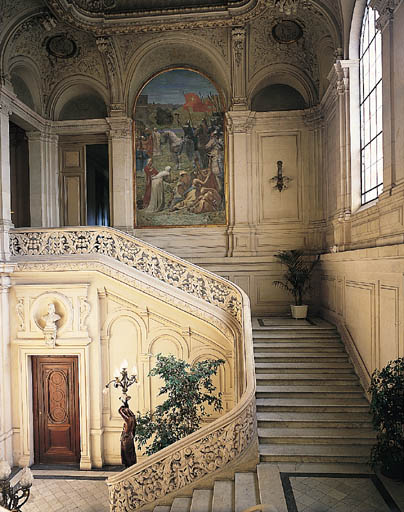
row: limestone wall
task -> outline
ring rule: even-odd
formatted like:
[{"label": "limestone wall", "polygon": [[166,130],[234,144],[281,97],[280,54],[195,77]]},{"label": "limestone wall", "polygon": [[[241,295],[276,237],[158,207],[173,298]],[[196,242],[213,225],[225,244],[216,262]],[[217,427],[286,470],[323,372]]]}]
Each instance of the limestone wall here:
[{"label": "limestone wall", "polygon": [[[118,390],[112,387],[110,393],[102,394],[104,385],[113,378],[115,369],[126,359],[130,370],[136,363],[139,375],[139,384],[130,388],[132,410],[144,412],[154,408],[162,398],[156,396],[161,382],[147,375],[154,365],[157,353],[172,354],[191,363],[209,358],[223,358],[225,362],[214,379],[217,391],[222,393],[224,412],[231,410],[235,403],[236,376],[234,366],[234,347],[229,330],[222,330],[209,321],[209,314],[203,319],[190,312],[168,293],[163,302],[138,288],[134,279],[130,285],[95,271],[69,271],[67,266],[65,271],[53,272],[17,272],[13,274],[10,293],[11,343],[11,367],[20,371],[12,371],[12,402],[22,406],[13,408],[12,424],[13,432],[13,459],[20,465],[33,463],[32,398],[30,382],[32,378],[31,359],[33,355],[74,355],[79,357],[79,385],[81,456],[81,468],[100,467],[104,464],[120,464],[120,435],[123,422],[117,411],[120,405]],[[43,320],[49,303],[54,303],[61,318],[57,323],[58,329],[54,347],[44,341]],[[219,413],[213,413],[208,422],[218,417]]]}]

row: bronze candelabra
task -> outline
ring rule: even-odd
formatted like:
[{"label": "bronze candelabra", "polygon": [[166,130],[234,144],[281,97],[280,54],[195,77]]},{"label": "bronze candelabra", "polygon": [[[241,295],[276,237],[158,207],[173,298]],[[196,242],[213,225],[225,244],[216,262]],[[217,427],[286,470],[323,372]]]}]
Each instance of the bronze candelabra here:
[{"label": "bronze candelabra", "polygon": [[21,508],[27,501],[30,495],[30,491],[33,481],[33,476],[30,469],[26,467],[22,470],[20,478],[15,485],[12,486],[10,482],[11,467],[7,461],[3,460],[0,463],[0,505],[5,508],[14,512],[21,512]]}]

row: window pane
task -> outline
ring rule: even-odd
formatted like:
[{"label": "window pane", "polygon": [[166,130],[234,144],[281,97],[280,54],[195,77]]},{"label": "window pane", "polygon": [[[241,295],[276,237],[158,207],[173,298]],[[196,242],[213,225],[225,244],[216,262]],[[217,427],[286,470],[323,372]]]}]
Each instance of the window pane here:
[{"label": "window pane", "polygon": [[360,45],[360,74],[361,132],[361,172],[362,204],[377,198],[382,189],[383,179],[383,156],[382,133],[382,46],[381,35],[376,29],[375,22],[378,14],[369,6],[368,0],[363,20]]}]

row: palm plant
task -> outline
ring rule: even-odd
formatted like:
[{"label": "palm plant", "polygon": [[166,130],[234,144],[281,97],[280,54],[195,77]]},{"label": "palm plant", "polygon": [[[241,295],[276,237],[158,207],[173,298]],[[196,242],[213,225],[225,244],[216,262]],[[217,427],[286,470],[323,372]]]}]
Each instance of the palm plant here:
[{"label": "palm plant", "polygon": [[279,260],[282,265],[286,266],[286,271],[283,275],[283,281],[279,280],[274,280],[273,283],[275,286],[285,290],[293,296],[295,301],[295,305],[298,306],[302,305],[304,296],[310,288],[310,279],[313,271],[319,260],[319,254],[315,260],[308,262],[306,258],[303,250],[297,249],[295,250],[289,250],[281,251],[275,254],[275,258]]}]

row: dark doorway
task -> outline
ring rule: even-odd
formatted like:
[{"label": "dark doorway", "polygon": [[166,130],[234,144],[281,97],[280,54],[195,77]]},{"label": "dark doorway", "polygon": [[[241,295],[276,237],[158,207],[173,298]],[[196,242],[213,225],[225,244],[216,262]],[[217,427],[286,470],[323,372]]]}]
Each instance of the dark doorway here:
[{"label": "dark doorway", "polygon": [[10,133],[10,164],[11,198],[11,219],[15,227],[29,227],[31,223],[30,220],[30,191],[29,168],[29,153],[28,142],[25,131],[10,121],[9,129]]},{"label": "dark doorway", "polygon": [[108,226],[110,222],[109,201],[109,171],[108,148],[108,144],[92,144],[86,146],[86,176],[87,198],[87,225],[101,225]]},{"label": "dark doorway", "polygon": [[50,464],[67,463],[78,463],[80,459],[79,399],[78,390],[78,358],[74,356],[36,356],[32,358],[33,380],[33,407],[34,429],[34,457],[35,463],[46,463]]}]

